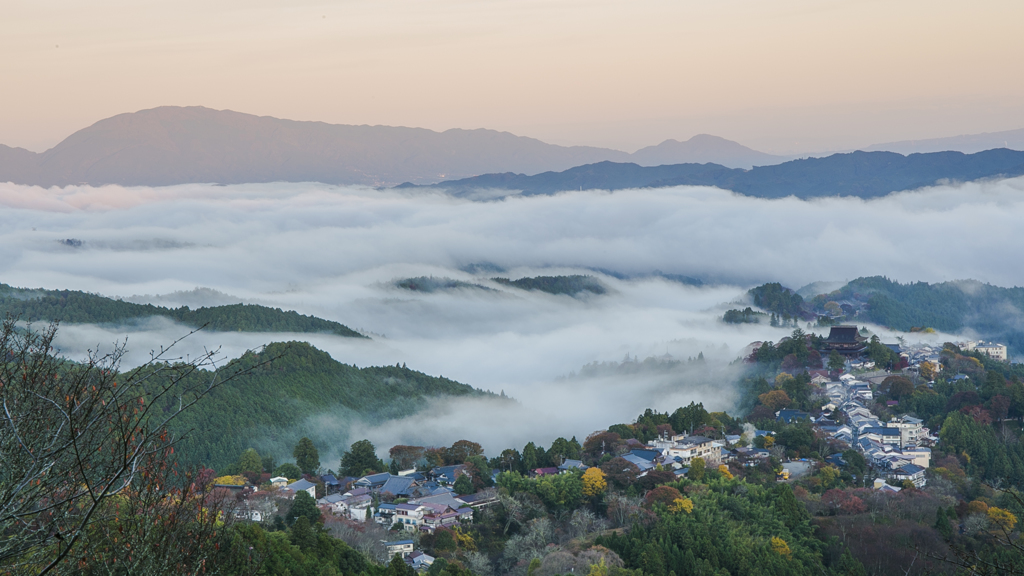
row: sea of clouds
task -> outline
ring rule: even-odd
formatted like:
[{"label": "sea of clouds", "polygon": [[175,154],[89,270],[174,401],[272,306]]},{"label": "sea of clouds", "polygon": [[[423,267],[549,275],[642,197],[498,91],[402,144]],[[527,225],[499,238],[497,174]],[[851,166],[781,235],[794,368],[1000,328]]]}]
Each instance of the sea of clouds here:
[{"label": "sea of clouds", "polygon": [[[76,187],[45,189],[0,183],[0,281],[14,286],[76,289],[163,305],[212,305],[242,301],[277,306],[338,321],[372,335],[368,342],[330,336],[200,333],[179,345],[183,355],[219,345],[225,358],[275,339],[308,340],[340,361],[361,366],[399,363],[515,397],[521,403],[493,410],[444,402],[429,413],[448,417],[389,424],[334,422],[325,414],[323,426],[350,427],[385,446],[395,442],[444,443],[482,433],[478,423],[486,423],[491,446],[522,445],[525,441],[584,434],[615,421],[629,421],[647,407],[668,410],[695,399],[711,409],[729,409],[736,400],[735,371],[727,366],[753,340],[778,340],[787,330],[723,324],[716,319],[751,286],[773,280],[795,288],[816,280],[839,281],[879,274],[903,281],[938,281],[972,278],[1003,286],[1024,285],[1024,269],[1013,264],[1014,255],[1024,253],[1024,236],[1016,232],[1024,216],[1024,178],[940,186],[867,201],[851,198],[763,200],[702,187],[568,193],[482,202],[456,199],[437,193],[337,187],[317,184],[187,185],[160,188]],[[61,328],[60,347],[70,358],[128,337],[130,365],[189,330],[156,318],[132,328],[69,325]],[[669,354],[684,359],[702,352],[719,370],[714,385],[683,370],[675,374],[563,379],[589,362]],[[576,298],[503,288],[488,277],[594,273],[610,290],[608,294]],[[395,279],[429,275],[473,282],[494,290],[464,289],[424,294],[394,288]],[[690,286],[650,275],[655,271],[701,278],[705,286]],[[473,414],[471,427],[458,414]]]}]

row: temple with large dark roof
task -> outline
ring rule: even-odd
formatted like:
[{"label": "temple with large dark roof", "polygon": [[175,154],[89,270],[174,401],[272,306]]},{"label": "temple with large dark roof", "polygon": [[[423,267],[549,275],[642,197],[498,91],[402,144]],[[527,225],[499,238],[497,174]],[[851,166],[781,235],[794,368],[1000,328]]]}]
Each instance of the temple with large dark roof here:
[{"label": "temple with large dark roof", "polygon": [[834,350],[845,356],[852,357],[860,356],[866,348],[866,344],[867,338],[860,335],[857,326],[853,325],[841,325],[831,327],[830,333],[827,339],[823,340],[822,351],[827,353]]}]

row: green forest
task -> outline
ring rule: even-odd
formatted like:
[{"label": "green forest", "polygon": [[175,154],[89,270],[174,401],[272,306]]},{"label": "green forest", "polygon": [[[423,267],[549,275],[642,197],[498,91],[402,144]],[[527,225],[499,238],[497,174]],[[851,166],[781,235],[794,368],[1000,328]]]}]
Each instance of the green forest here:
[{"label": "green forest", "polygon": [[[698,402],[664,413],[648,409],[634,419],[593,432],[583,440],[559,438],[548,447],[536,441],[485,455],[478,444],[463,439],[450,448],[395,446],[389,454],[405,466],[417,460],[424,471],[436,465],[465,463],[473,481],[456,483],[458,494],[495,489],[501,505],[480,509],[469,526],[416,536],[416,547],[438,558],[430,574],[554,576],[582,571],[594,576],[748,575],[1024,574],[1024,554],[1017,520],[1024,516],[1024,503],[1018,491],[1024,480],[1021,424],[1024,420],[1024,365],[1001,363],[947,344],[934,386],[915,376],[892,375],[879,385],[869,408],[883,420],[902,414],[917,415],[940,437],[927,472],[928,485],[921,489],[903,481],[897,494],[871,488],[876,474],[861,454],[820,436],[808,420],[779,421],[774,412],[785,407],[821,414],[820,391],[806,372],[787,373],[783,368],[785,358],[810,357],[821,340],[796,330],[788,340],[748,359],[746,374],[739,383],[743,396],[738,413],[709,412]],[[749,467],[735,461],[716,467],[696,458],[683,475],[660,467],[644,472],[622,457],[651,440],[681,432],[716,438],[745,434],[749,425],[769,432],[740,443],[770,451],[767,458]],[[589,470],[534,477],[533,469],[556,465],[565,458],[582,460]],[[776,476],[789,460],[809,460],[809,472],[788,482]],[[284,524],[265,526],[270,535],[295,533]],[[336,530],[336,520],[325,516],[323,531]],[[485,469],[498,472],[493,487]],[[967,380],[953,380],[957,374],[970,374]],[[385,462],[365,465],[385,469]]]},{"label": "green forest", "polygon": [[444,290],[465,289],[492,290],[492,289],[476,284],[453,279],[445,277],[422,277],[408,278],[395,281],[394,285],[398,288],[416,292],[431,293]]},{"label": "green forest", "polygon": [[[502,398],[441,377],[431,377],[403,366],[364,368],[344,365],[304,342],[273,343],[216,371],[165,370],[173,365],[152,364],[135,373],[115,374],[99,369],[72,392],[54,394],[53,405],[106,407],[106,401],[90,392],[90,382],[109,383],[108,393],[140,382],[141,398],[121,397],[109,433],[131,438],[147,430],[145,423],[121,428],[144,408],[156,416],[173,413],[188,396],[157,395],[162,389],[203,391],[203,381],[224,381],[170,423],[167,449],[142,462],[132,489],[112,501],[77,547],[74,569],[95,574],[125,559],[126,537],[135,555],[162,559],[172,547],[180,552],[175,568],[152,573],[414,576],[404,562],[381,555],[380,541],[411,538],[417,548],[436,558],[427,576],[551,576],[584,573],[588,576],[986,574],[1024,574],[1024,546],[1019,519],[1024,517],[1024,365],[1005,363],[946,344],[932,376],[893,372],[874,385],[874,397],[864,405],[882,421],[904,414],[919,417],[940,440],[932,449],[926,487],[890,480],[897,493],[874,489],[879,474],[858,452],[819,433],[807,419],[779,420],[775,413],[788,408],[823,415],[822,391],[805,369],[834,363],[820,352],[821,338],[797,329],[779,344],[768,342],[737,364],[741,399],[733,412],[709,412],[697,401],[664,413],[653,409],[589,434],[486,451],[469,438],[449,446],[373,446],[367,439],[347,438],[347,423],[359,419],[379,424],[421,410],[430,400],[462,396]],[[275,511],[256,523],[204,512],[211,506],[233,506],[253,497],[252,487],[231,495],[214,490],[216,474],[241,474],[267,493],[269,473],[308,477],[322,496],[326,488],[314,471],[356,475],[415,467],[424,473],[441,464],[466,467],[452,486],[457,494],[484,493],[495,500],[457,528],[421,533],[326,514],[306,495],[271,500]],[[739,435],[739,445],[766,451],[761,460],[736,458],[722,463],[694,457],[684,471],[661,465],[645,471],[626,458],[649,452],[646,442],[682,433],[717,439]],[[54,372],[32,368],[47,347],[29,347],[27,354],[5,349],[2,395],[7,406],[27,401],[18,385],[38,377],[37,391],[75,381],[78,365],[59,360]],[[6,475],[12,477],[23,461],[20,435],[1,434]],[[5,567],[4,546],[15,540],[20,524],[0,520],[7,541],[0,542],[0,567]],[[891,351],[872,337],[867,353],[894,367]],[[557,466],[568,459],[581,461],[586,471],[574,468],[558,474],[539,474],[536,469]],[[182,526],[163,507],[196,503]],[[807,472],[785,479],[779,472],[802,459]],[[35,550],[61,549],[64,541],[44,540]],[[1,427],[40,419],[35,417],[0,419]],[[181,377],[172,387],[163,381],[170,373]],[[187,559],[201,553],[202,571]],[[99,453],[112,446],[103,436]],[[163,486],[186,486],[167,493]],[[378,494],[375,504],[392,499]]]},{"label": "green forest", "polygon": [[[407,416],[425,408],[428,400],[459,396],[500,397],[442,377],[434,377],[400,366],[390,366],[359,368],[339,362],[305,342],[270,343],[260,351],[248,353],[230,367],[231,373],[242,369],[242,375],[220,385],[192,409],[184,413],[172,424],[171,431],[184,437],[180,446],[182,463],[220,469],[235,461],[241,452],[251,447],[264,454],[288,454],[300,437],[310,437],[326,452],[335,447],[339,453],[348,443],[348,426],[357,421],[376,423]],[[219,374],[197,371],[189,379],[214,379]],[[175,399],[169,399],[165,409],[174,409]]]},{"label": "green forest", "polygon": [[1024,287],[1005,288],[971,280],[954,281],[932,284],[921,282],[903,284],[880,276],[859,278],[830,293],[817,295],[807,300],[779,283],[767,283],[748,290],[748,295],[756,307],[764,312],[749,308],[728,310],[723,317],[725,323],[757,323],[766,312],[772,315],[772,325],[788,326],[797,319],[816,320],[816,325],[825,326],[837,323],[873,323],[896,330],[908,332],[930,329],[955,334],[968,329],[983,339],[1006,344],[1012,353],[1024,354]]},{"label": "green forest", "polygon": [[162,316],[194,328],[204,327],[212,331],[324,333],[347,337],[365,338],[361,334],[339,323],[289,311],[257,305],[239,304],[191,309],[185,305],[174,309],[146,304],[136,304],[80,291],[62,290],[22,289],[0,283],[0,317],[12,316],[28,322],[94,323],[101,324],[125,324],[153,317]]},{"label": "green forest", "polygon": [[851,300],[865,304],[857,317],[898,330],[907,331],[926,328],[955,333],[965,329],[973,330],[987,340],[998,340],[1014,350],[1024,351],[1024,333],[1021,329],[1021,320],[1024,316],[1024,287],[1005,288],[970,280],[930,284],[922,282],[902,284],[880,276],[856,279],[836,292],[815,297],[811,304],[816,308],[822,307],[830,301]]},{"label": "green forest", "polygon": [[[490,278],[493,282],[508,287],[530,291],[534,290],[551,294],[575,296],[583,293],[598,294],[603,294],[607,292],[607,288],[595,277],[587,275],[569,275],[567,276],[548,276],[526,277],[515,280],[502,277]],[[472,289],[490,291],[495,289],[478,284],[444,277],[425,276],[398,280],[393,283],[395,287],[415,292],[430,293],[447,290]]]},{"label": "green forest", "polygon": [[587,275],[569,275],[567,276],[548,276],[526,277],[515,280],[501,277],[492,278],[492,280],[500,284],[524,290],[535,290],[557,295],[566,295],[575,296],[582,293],[603,294],[607,292],[607,288],[595,277]]}]

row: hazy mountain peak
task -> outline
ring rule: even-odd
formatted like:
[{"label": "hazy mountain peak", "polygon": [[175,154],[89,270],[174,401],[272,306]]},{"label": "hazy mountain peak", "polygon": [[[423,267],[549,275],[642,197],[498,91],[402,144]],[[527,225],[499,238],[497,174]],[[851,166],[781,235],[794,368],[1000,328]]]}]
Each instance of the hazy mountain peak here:
[{"label": "hazy mountain peak", "polygon": [[760,152],[721,137],[707,134],[698,134],[685,141],[669,139],[657,145],[643,148],[632,154],[630,159],[641,165],[650,166],[685,163],[714,163],[733,168],[750,168],[756,165],[769,165],[781,163],[789,159]]},{"label": "hazy mountain peak", "polygon": [[403,182],[426,183],[490,173],[510,172],[528,174],[562,170],[602,161],[633,162],[643,165],[714,162],[731,167],[776,163],[783,160],[714,136],[699,135],[685,142],[667,141],[631,155],[617,150],[584,146],[559,146],[497,130],[455,128],[440,132],[423,128],[330,124],[322,122],[288,120],[196,106],[164,106],[108,117],[76,132],[43,154],[5,147],[0,148],[0,181],[49,186],[74,184],[169,185],[194,182],[235,183],[286,181],[313,181],[336,184],[388,185]]}]

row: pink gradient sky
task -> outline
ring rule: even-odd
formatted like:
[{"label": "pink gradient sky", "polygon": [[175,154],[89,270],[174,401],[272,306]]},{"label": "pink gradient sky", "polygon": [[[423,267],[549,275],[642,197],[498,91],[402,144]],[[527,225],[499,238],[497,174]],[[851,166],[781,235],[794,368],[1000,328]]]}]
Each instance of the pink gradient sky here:
[{"label": "pink gradient sky", "polygon": [[631,150],[669,138],[684,139],[698,133],[716,134],[768,152],[791,153],[845,149],[888,141],[1024,128],[1024,43],[1020,38],[1024,1],[992,1],[684,0],[476,0],[272,1],[4,0],[0,24],[0,143],[42,151],[78,129],[115,114],[163,105],[196,105],[301,120],[446,128],[494,128],[561,144],[587,144]]}]

